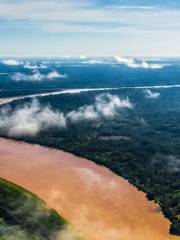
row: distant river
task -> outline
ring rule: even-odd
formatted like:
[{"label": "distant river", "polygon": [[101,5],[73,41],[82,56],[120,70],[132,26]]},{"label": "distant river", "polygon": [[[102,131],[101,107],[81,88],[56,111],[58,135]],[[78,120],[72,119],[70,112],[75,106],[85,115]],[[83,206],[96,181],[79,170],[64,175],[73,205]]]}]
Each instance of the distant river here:
[{"label": "distant river", "polygon": [[41,97],[53,95],[71,94],[74,94],[84,92],[102,91],[109,90],[115,90],[118,88],[84,88],[82,89],[69,89],[56,91],[40,93],[34,94],[26,95],[11,97],[4,98],[0,98],[0,105],[7,104],[5,103],[10,103],[17,100],[22,100],[28,98]]},{"label": "distant river", "polygon": [[55,209],[81,231],[86,240],[176,240],[180,238],[168,235],[169,221],[165,219],[159,209],[159,207],[146,199],[144,194],[131,185],[127,181],[111,172],[107,169],[92,162],[86,159],[77,157],[71,154],[58,150],[50,149],[36,145],[2,139],[0,137],[0,176],[17,184],[36,194],[41,198],[45,200],[49,206]]}]

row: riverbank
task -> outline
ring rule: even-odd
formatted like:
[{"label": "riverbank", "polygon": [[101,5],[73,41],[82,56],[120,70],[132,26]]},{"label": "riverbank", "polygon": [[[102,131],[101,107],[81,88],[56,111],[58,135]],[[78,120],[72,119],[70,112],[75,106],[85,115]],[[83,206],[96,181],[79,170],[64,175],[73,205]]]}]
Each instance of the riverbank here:
[{"label": "riverbank", "polygon": [[170,223],[165,219],[157,205],[147,200],[144,193],[140,192],[127,181],[113,173],[109,170],[90,161],[59,150],[45,148],[38,145],[34,145],[10,140],[0,139],[0,176],[9,180],[23,187],[36,194],[48,203],[49,207],[53,208],[79,229],[87,240],[103,240],[107,239],[116,240],[132,240],[132,235],[134,240],[175,240],[179,238],[169,235],[168,231]]}]

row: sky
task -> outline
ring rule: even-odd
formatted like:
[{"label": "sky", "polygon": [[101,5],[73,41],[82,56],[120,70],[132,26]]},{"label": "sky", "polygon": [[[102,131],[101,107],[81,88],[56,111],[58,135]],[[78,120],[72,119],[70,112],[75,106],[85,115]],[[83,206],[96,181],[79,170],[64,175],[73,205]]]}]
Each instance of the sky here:
[{"label": "sky", "polygon": [[46,56],[50,57],[87,55],[92,56],[114,56],[118,55],[123,56],[180,56],[180,0],[80,0],[0,0],[0,56]]}]

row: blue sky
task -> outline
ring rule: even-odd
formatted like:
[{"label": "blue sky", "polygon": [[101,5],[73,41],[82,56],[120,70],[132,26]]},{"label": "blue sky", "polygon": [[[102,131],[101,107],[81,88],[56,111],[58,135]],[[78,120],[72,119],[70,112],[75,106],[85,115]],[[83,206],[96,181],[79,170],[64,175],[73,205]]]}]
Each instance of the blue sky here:
[{"label": "blue sky", "polygon": [[85,55],[112,56],[116,55],[131,56],[180,56],[180,0],[96,0],[4,0],[0,0],[0,56],[42,56]]}]

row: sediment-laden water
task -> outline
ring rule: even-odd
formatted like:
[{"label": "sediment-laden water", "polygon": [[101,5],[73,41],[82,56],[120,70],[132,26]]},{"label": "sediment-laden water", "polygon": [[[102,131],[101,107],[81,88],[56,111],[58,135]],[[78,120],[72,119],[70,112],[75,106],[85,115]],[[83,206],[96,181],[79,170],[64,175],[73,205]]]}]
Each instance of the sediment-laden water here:
[{"label": "sediment-laden water", "polygon": [[81,231],[86,240],[175,240],[180,238],[174,236],[170,236],[168,232],[170,222],[162,215],[159,207],[145,198],[145,194],[139,191],[122,178],[116,175],[107,169],[90,161],[59,150],[50,149],[43,147],[4,139],[0,139],[0,176],[9,180],[33,192],[46,201],[49,206],[55,209]]}]

